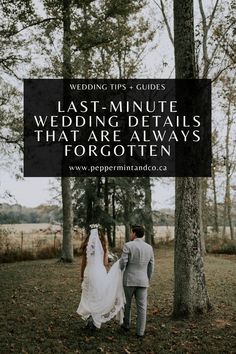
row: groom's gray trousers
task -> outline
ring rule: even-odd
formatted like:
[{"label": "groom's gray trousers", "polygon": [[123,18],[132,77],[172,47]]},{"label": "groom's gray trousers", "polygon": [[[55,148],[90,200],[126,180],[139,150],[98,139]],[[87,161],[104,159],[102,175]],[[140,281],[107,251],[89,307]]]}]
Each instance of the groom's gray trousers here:
[{"label": "groom's gray trousers", "polygon": [[129,328],[131,315],[131,301],[134,295],[136,299],[137,313],[136,334],[143,336],[144,334],[146,323],[147,295],[147,289],[149,285],[149,282],[153,272],[154,266],[154,256],[152,247],[139,238],[137,238],[132,241],[125,243],[120,260],[120,269],[124,271],[123,278],[123,282],[126,299],[123,327]]},{"label": "groom's gray trousers", "polygon": [[124,290],[126,298],[126,302],[124,312],[124,321],[123,323],[124,327],[128,328],[130,327],[131,319],[131,305],[132,297],[135,296],[137,311],[136,332],[137,335],[143,336],[145,331],[146,323],[147,298],[147,287],[140,287],[124,286]]}]

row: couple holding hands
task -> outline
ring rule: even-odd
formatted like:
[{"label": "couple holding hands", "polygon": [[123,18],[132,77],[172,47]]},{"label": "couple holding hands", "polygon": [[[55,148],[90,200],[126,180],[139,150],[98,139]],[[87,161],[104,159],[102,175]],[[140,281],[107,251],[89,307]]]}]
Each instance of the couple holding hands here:
[{"label": "couple holding hands", "polygon": [[82,291],[81,300],[77,312],[83,319],[87,321],[87,326],[91,328],[100,328],[102,323],[105,323],[115,317],[119,319],[121,327],[124,331],[128,331],[131,323],[131,303],[133,296],[135,296],[137,311],[136,336],[142,338],[145,332],[146,322],[147,298],[147,291],[154,267],[154,259],[153,248],[143,240],[144,232],[143,226],[136,225],[131,228],[131,241],[124,244],[123,251],[120,259],[114,263],[107,273],[106,267],[108,264],[108,252],[104,234],[98,225],[90,225],[90,233],[81,246],[83,252],[81,269]]}]

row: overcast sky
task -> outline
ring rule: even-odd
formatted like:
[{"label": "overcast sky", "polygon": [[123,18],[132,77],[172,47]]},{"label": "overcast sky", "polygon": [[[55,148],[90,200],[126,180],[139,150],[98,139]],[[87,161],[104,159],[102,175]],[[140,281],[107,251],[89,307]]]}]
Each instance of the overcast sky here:
[{"label": "overcast sky", "polygon": [[[53,194],[50,190],[50,180],[53,184],[53,178],[26,178],[23,180],[17,180],[14,176],[14,162],[8,169],[0,170],[0,202],[9,202],[13,203],[16,202],[22,205],[30,207],[34,207],[44,203],[53,203]],[[158,37],[151,45],[151,47],[155,46],[158,41],[158,48],[148,52],[148,55],[144,58],[143,67],[140,73],[139,77],[149,77],[153,78],[158,77],[158,78],[169,77],[169,73],[172,71],[173,76],[173,49],[164,30],[161,35],[158,32]],[[153,188],[153,208],[156,209],[174,207],[174,183],[166,184],[167,179],[162,179],[165,183],[156,182],[156,184]],[[168,65],[165,69],[167,74],[161,70],[163,61],[168,62]],[[6,198],[6,191],[11,193],[13,197],[12,199]],[[152,12],[149,10],[149,17],[153,16]],[[161,56],[157,56],[157,52],[161,52]],[[36,0],[35,3],[39,4],[41,3]],[[42,8],[40,11],[43,17]]]},{"label": "overcast sky", "polygon": [[[10,202],[5,197],[5,191],[9,191],[13,196],[15,198],[10,200],[12,202],[16,202],[23,205],[35,207],[36,206],[43,203],[53,202],[53,196],[49,189],[50,189],[50,182],[54,179],[44,178],[26,178],[23,180],[16,180],[14,176],[14,171],[16,168],[13,161],[8,170],[0,170],[0,202]],[[161,32],[157,31],[158,37],[155,38],[149,49],[153,48],[144,59],[144,65],[140,74],[139,77],[164,78],[169,78],[171,72],[171,77],[174,77],[173,47],[169,39],[166,31]],[[161,181],[156,182],[156,184],[153,188],[153,208],[156,209],[174,207],[174,182],[166,184],[168,179],[162,178]],[[153,23],[158,23],[157,18],[155,22],[153,18],[156,11],[156,7],[152,12],[147,15],[151,18]],[[163,70],[163,62],[165,62],[164,71]],[[207,0],[208,6],[211,2]],[[38,0],[34,0],[39,4]],[[158,47],[155,46],[158,42]]]}]

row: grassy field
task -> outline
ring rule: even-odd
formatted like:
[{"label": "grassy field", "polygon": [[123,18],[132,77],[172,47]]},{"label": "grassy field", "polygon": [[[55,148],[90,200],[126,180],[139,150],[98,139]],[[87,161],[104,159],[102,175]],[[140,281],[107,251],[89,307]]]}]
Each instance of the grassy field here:
[{"label": "grassy field", "polygon": [[[91,333],[84,328],[84,323],[75,312],[80,299],[80,290],[79,277],[80,257],[72,264],[65,265],[54,260],[32,261],[0,265],[1,298],[0,319],[0,353],[34,354],[39,353],[114,353],[207,353],[211,354],[220,353],[236,353],[235,327],[236,305],[235,289],[236,277],[235,256],[207,256],[205,265],[209,294],[214,307],[212,312],[195,320],[187,321],[174,321],[171,317],[173,290],[173,251],[169,249],[161,249],[156,251],[156,271],[149,292],[149,301],[146,336],[142,341],[136,339],[134,322],[132,328],[128,335],[122,334],[116,321],[114,320],[106,324],[98,331]],[[135,311],[133,311],[133,317],[135,322]]]},{"label": "grassy field", "polygon": [[[42,224],[0,224],[0,246],[1,244],[1,236],[2,239],[3,246],[16,249],[21,247],[22,238],[23,236],[23,249],[31,249],[37,247],[38,244],[41,244],[41,246],[53,244],[55,235],[58,242],[62,242],[62,229],[60,225],[54,225],[46,223]],[[155,238],[163,241],[170,240],[174,238],[174,226],[155,226],[154,229]],[[76,228],[73,239],[75,247],[79,247],[81,243],[85,236],[85,232],[84,229]],[[116,227],[117,245],[118,247],[123,245],[124,242],[125,228],[123,225],[119,225]],[[6,238],[4,243],[3,236]]]},{"label": "grassy field", "polygon": [[[62,230],[60,225],[46,224],[2,224],[0,227],[0,262],[10,262],[18,260],[47,259],[57,257],[61,253],[62,237]],[[236,253],[236,243],[223,246],[223,243],[229,243],[229,228],[226,228],[226,236],[223,241],[220,231],[218,235],[212,234],[212,228],[208,226],[208,233],[207,244],[210,244],[210,249],[206,248],[209,252],[223,247],[227,253]],[[167,244],[174,239],[174,226],[154,226],[154,235],[156,244]],[[85,230],[75,227],[73,237],[73,247],[76,255],[81,251],[79,251],[81,244],[85,237]],[[122,249],[124,243],[125,227],[119,224],[116,228],[116,246],[118,249]]]}]

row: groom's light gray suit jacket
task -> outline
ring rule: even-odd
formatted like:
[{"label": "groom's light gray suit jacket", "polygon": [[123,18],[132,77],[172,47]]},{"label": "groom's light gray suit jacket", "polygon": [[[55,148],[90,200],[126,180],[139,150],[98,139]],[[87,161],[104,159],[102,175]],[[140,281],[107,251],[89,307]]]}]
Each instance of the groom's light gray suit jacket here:
[{"label": "groom's light gray suit jacket", "polygon": [[125,269],[123,278],[123,282],[124,286],[141,287],[148,287],[153,272],[154,266],[154,258],[153,249],[150,245],[144,242],[141,238],[137,238],[132,241],[125,243],[120,261],[120,266],[121,270]]}]

